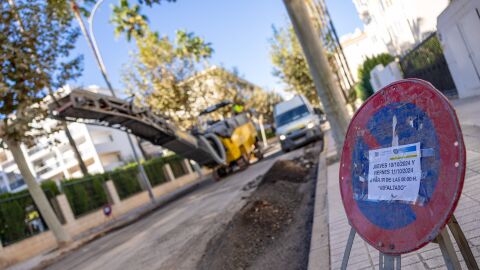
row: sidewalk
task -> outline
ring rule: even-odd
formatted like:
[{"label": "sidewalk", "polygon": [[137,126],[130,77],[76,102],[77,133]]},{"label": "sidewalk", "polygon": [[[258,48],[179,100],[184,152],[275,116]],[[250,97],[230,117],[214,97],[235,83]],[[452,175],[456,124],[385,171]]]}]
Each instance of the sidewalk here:
[{"label": "sidewalk", "polygon": [[[454,103],[461,122],[467,151],[467,165],[464,189],[458,207],[454,213],[468,240],[473,253],[478,262],[480,262],[480,117],[479,98],[470,101],[462,100]],[[328,166],[328,210],[330,253],[330,269],[340,269],[344,251],[350,230],[341,199],[338,182],[339,163],[336,162]],[[419,250],[402,256],[402,269],[446,269],[442,255],[437,244],[432,243]],[[347,269],[378,269],[379,259],[378,251],[363,241],[360,237],[356,234]],[[455,242],[454,245],[463,269],[467,269]]]}]

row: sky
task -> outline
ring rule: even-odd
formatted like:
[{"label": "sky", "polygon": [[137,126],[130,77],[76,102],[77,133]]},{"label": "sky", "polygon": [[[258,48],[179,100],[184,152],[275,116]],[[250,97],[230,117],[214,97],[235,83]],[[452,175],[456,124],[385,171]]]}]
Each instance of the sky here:
[{"label": "sky", "polygon": [[[283,86],[279,79],[272,75],[272,66],[269,53],[269,41],[272,36],[272,25],[279,26],[289,25],[289,20],[282,0],[246,0],[236,1],[214,0],[203,1],[193,0],[178,0],[174,3],[164,3],[151,7],[142,7],[142,12],[146,14],[149,19],[151,28],[163,35],[174,37],[176,29],[183,29],[196,34],[212,44],[214,53],[209,63],[222,66],[230,70],[236,67],[242,77],[267,90],[274,90],[283,95]],[[121,82],[122,69],[128,68],[131,52],[136,49],[134,43],[128,43],[124,36],[115,37],[113,25],[109,21],[111,14],[111,5],[116,4],[120,0],[105,0],[96,13],[94,24],[94,32],[112,84],[117,91],[122,92],[123,86]],[[326,0],[327,5],[339,36],[349,33],[362,26],[351,0]],[[106,85],[103,80],[92,53],[82,35],[77,42],[76,53],[84,55],[84,69],[82,77],[72,84],[79,86],[97,85],[102,86]]]}]

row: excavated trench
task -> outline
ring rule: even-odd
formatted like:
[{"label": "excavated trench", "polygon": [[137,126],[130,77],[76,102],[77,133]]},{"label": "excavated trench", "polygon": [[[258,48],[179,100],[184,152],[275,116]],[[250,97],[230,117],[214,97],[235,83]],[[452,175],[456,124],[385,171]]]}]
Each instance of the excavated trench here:
[{"label": "excavated trench", "polygon": [[213,270],[238,269],[307,269],[313,214],[314,190],[316,179],[317,162],[320,149],[319,145],[311,145],[304,148],[304,153],[301,157],[294,160],[278,160],[264,176],[247,184],[244,188],[257,188],[247,199],[245,206],[237,212],[229,223],[225,225],[215,237],[210,240],[197,268]]}]

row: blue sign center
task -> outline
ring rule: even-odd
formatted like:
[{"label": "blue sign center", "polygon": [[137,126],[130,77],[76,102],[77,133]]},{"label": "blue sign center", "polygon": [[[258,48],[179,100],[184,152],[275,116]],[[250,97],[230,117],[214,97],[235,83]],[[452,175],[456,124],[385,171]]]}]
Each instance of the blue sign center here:
[{"label": "blue sign center", "polygon": [[[394,140],[398,140],[398,145],[402,145],[420,142],[421,149],[426,149],[434,155],[420,157],[422,174],[418,199],[416,203],[422,206],[428,204],[437,184],[438,180],[440,162],[439,143],[435,128],[431,120],[425,112],[411,103],[398,102],[389,104],[374,114],[368,122],[366,128],[375,139],[380,148],[391,147]],[[383,229],[390,230],[399,229],[408,225],[416,220],[416,215],[409,203],[398,201],[368,201],[368,151],[373,150],[362,137],[357,137],[352,155],[352,183],[353,195],[363,215],[370,221]]]}]

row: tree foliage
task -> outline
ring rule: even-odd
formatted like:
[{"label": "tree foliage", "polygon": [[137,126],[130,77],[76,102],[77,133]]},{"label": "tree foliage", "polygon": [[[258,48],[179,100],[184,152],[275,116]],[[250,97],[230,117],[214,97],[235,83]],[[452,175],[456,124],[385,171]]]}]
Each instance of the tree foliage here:
[{"label": "tree foliage", "polygon": [[[155,112],[166,116],[180,126],[186,128],[197,122],[197,116],[204,108],[226,99],[237,102],[241,102],[258,106],[253,101],[246,102],[255,92],[256,96],[264,95],[263,91],[256,90],[247,82],[239,78],[238,74],[227,72],[224,68],[209,67],[208,60],[213,52],[212,45],[193,33],[181,30],[176,32],[176,37],[172,40],[165,36],[161,36],[150,29],[147,22],[137,23],[142,29],[138,31],[133,31],[132,36],[135,40],[138,50],[132,54],[132,61],[124,68],[123,80],[128,93],[137,95],[136,102],[143,106],[147,107]],[[274,95],[269,93],[268,97],[259,98],[257,102],[275,100]],[[258,107],[259,111],[272,107],[263,105]]]},{"label": "tree foliage", "polygon": [[[120,0],[119,4],[112,7],[113,9],[113,15],[111,21],[115,26],[115,32],[117,36],[123,34],[125,34],[128,40],[130,41],[132,37],[142,37],[146,34],[145,31],[148,22],[148,18],[143,14],[141,14],[141,7],[140,5],[144,4],[150,7],[154,4],[159,4],[163,1],[159,0],[138,0],[138,4],[131,5],[129,0]],[[165,0],[168,2],[175,2],[175,0]]]},{"label": "tree foliage", "polygon": [[383,53],[372,57],[367,57],[366,59],[358,69],[358,77],[360,81],[356,87],[357,97],[364,101],[373,94],[373,89],[370,82],[370,73],[373,68],[379,64],[386,65],[393,61],[394,61],[394,57],[387,53]]},{"label": "tree foliage", "polygon": [[35,136],[44,134],[48,129],[39,124],[47,115],[46,108],[40,104],[44,97],[48,94],[47,87],[58,88],[62,86],[68,81],[76,78],[80,75],[82,58],[78,56],[73,57],[70,55],[79,32],[71,26],[72,16],[59,9],[56,1],[25,1],[16,1],[16,11],[5,1],[0,4],[1,19],[0,26],[0,44],[2,51],[0,62],[0,115],[3,121],[2,137],[11,139],[16,141],[30,143]]},{"label": "tree foliage", "polygon": [[304,95],[314,106],[318,106],[320,103],[313,80],[309,70],[307,62],[300,44],[292,27],[278,29],[273,26],[273,37],[270,43],[270,53],[272,62],[274,66],[273,75],[281,79],[282,82],[287,86],[286,91]]},{"label": "tree foliage", "polygon": [[171,40],[167,37],[161,37],[156,33],[151,31],[147,28],[144,36],[135,36],[138,49],[138,52],[132,54],[132,62],[124,69],[124,80],[128,93],[136,93],[138,98],[137,101],[156,112],[165,115],[169,118],[178,123],[182,120],[190,121],[192,117],[191,113],[193,104],[190,99],[192,92],[189,84],[181,83],[195,74],[200,60],[208,58],[213,51],[209,43],[207,43],[200,38],[184,31],[178,31],[175,40]]}]

